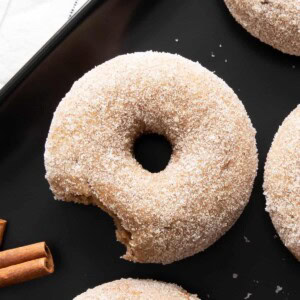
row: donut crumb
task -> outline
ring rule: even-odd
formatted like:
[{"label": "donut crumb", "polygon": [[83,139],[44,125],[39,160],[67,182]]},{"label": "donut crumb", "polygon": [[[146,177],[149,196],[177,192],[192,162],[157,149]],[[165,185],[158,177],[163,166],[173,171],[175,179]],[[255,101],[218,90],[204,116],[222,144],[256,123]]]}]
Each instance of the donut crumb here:
[{"label": "donut crumb", "polygon": [[244,239],[246,243],[250,243],[251,241],[245,236],[244,235]]},{"label": "donut crumb", "polygon": [[277,285],[275,292],[277,294],[283,290],[283,288],[281,286]]}]

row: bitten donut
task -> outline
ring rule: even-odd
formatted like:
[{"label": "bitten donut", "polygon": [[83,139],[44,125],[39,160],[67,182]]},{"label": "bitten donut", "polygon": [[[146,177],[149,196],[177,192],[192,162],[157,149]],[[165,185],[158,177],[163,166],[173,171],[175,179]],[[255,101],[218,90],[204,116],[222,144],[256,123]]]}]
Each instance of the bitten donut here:
[{"label": "bitten donut", "polygon": [[266,199],[266,209],[269,213],[273,223],[281,239],[285,245],[294,255],[300,262],[300,104],[296,109],[286,118],[276,134],[268,155],[265,166],[264,183],[264,188]]},{"label": "bitten donut", "polygon": [[[52,122],[46,144],[45,159],[46,175],[56,199],[98,205],[115,219],[117,239],[127,247],[125,259],[137,262],[166,264],[192,255],[207,248],[225,233],[236,221],[249,199],[257,168],[257,153],[254,129],[244,107],[235,94],[221,79],[201,66],[180,56],[164,53],[146,52],[119,56],[93,69],[76,82],[58,106]],[[143,168],[133,157],[133,144],[140,135],[150,132],[165,136],[172,145],[173,151],[168,166],[160,173],[151,173]]]},{"label": "bitten donut", "polygon": [[200,300],[196,295],[192,295],[177,285],[158,281],[150,280],[133,279],[129,278],[130,279],[122,279],[106,283],[98,286],[92,289],[88,290],[82,294],[74,298],[74,300],[118,300],[122,299],[127,300],[155,300],[159,299],[170,300]]},{"label": "bitten donut", "polygon": [[224,0],[229,10],[238,23],[239,23],[251,34],[262,41],[283,52],[293,55],[300,55],[300,0]]}]

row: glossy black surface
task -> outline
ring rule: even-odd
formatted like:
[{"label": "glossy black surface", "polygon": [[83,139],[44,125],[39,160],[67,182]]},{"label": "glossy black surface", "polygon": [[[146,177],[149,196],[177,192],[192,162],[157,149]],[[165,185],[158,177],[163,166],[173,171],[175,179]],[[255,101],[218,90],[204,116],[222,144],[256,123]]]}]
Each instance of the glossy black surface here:
[{"label": "glossy black surface", "polygon": [[[274,135],[282,121],[300,101],[300,58],[282,54],[252,37],[237,24],[228,12],[222,0],[164,0],[158,1],[112,0],[108,1],[93,1],[74,19],[2,90],[0,102],[0,217],[9,221],[3,247],[6,249],[45,240],[51,249],[55,260],[56,270],[52,276],[0,290],[0,300],[39,299],[71,299],[78,294],[101,283],[125,277],[151,278],[178,283],[191,292],[196,293],[203,299],[244,299],[248,293],[252,294],[249,299],[300,299],[300,265],[282,244],[278,238],[274,238],[275,232],[268,215],[264,210],[265,200],[262,192],[263,170],[266,155]],[[123,247],[115,241],[114,227],[111,218],[97,208],[55,201],[44,178],[45,173],[43,159],[44,144],[53,113],[59,101],[70,88],[73,82],[94,66],[121,53],[150,50],[148,49],[180,54],[194,61],[198,61],[224,79],[235,91],[243,102],[257,130],[257,141],[260,162],[258,174],[250,202],[235,226],[222,238],[205,252],[167,266],[135,264],[119,259],[124,252]],[[277,285],[283,288],[282,292],[275,293]],[[233,280],[233,273],[238,274],[238,278]]]}]

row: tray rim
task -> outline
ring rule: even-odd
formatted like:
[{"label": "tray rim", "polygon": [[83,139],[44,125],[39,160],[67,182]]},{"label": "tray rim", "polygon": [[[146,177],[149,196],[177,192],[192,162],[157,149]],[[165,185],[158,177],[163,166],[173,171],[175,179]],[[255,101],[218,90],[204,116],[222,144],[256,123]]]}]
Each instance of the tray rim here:
[{"label": "tray rim", "polygon": [[69,19],[52,35],[49,39],[15,74],[0,90],[0,107],[1,107],[17,87],[29,76],[48,55],[84,20],[95,8],[105,2],[105,0],[87,0],[85,4]]}]

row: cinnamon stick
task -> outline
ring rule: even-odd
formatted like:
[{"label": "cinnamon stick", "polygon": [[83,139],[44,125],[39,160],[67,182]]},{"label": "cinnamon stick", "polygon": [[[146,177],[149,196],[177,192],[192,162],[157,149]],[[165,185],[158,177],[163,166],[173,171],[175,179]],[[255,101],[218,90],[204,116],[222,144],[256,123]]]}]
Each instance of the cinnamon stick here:
[{"label": "cinnamon stick", "polygon": [[5,230],[7,222],[6,220],[0,219],[0,246],[1,246]]},{"label": "cinnamon stick", "polygon": [[16,248],[3,251],[0,252],[0,269],[3,268],[21,263],[39,258],[47,257],[51,255],[50,251],[45,242],[41,242],[34,244],[30,245]]},{"label": "cinnamon stick", "polygon": [[10,285],[26,281],[50,274],[54,272],[54,265],[52,256],[50,251],[45,242],[42,242],[34,244],[0,252],[0,288]]},{"label": "cinnamon stick", "polygon": [[40,258],[25,262],[0,269],[0,288],[19,283],[30,280],[47,275],[53,273],[54,269],[54,265],[53,263],[52,256]]}]

